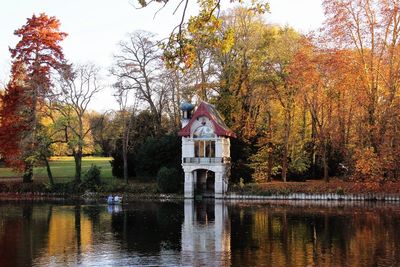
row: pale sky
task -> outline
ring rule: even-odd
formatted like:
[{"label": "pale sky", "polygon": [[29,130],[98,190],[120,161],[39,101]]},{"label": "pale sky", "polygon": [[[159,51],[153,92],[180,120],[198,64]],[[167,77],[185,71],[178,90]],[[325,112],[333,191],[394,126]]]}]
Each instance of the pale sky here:
[{"label": "pale sky", "polygon": [[[61,21],[61,30],[69,34],[67,38],[61,43],[65,56],[70,62],[77,63],[93,62],[103,68],[105,77],[112,61],[112,54],[117,51],[117,43],[125,37],[127,33],[137,30],[144,30],[155,33],[160,37],[166,37],[177,24],[180,19],[178,15],[171,15],[178,1],[172,1],[153,18],[160,5],[153,5],[144,9],[135,9],[136,0],[0,0],[0,85],[8,80],[11,58],[7,47],[14,47],[18,39],[12,33],[26,23],[26,18],[31,17],[33,13],[38,14],[43,12],[50,16],[55,16]],[[321,5],[322,0],[270,0],[271,12],[265,15],[266,21],[283,25],[288,25],[304,33],[319,28],[323,20],[323,13]],[[106,89],[93,103],[92,108],[101,111],[116,107],[112,95],[111,89]],[[194,12],[196,9],[193,5],[190,9]],[[224,6],[229,8],[229,3]]]}]

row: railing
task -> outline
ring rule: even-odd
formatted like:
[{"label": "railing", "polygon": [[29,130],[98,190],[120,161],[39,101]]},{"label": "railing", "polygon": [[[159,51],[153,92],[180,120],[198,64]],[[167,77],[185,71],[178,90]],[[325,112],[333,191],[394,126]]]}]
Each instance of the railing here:
[{"label": "railing", "polygon": [[216,157],[212,158],[200,157],[184,157],[183,159],[183,163],[199,164],[203,164],[222,163],[230,163],[231,161],[230,157]]}]

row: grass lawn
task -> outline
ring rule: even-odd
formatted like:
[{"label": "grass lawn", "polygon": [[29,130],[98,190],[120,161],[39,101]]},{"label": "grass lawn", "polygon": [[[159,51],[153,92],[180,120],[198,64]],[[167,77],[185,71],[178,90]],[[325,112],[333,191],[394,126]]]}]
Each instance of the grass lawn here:
[{"label": "grass lawn", "polygon": [[[74,177],[75,169],[75,165],[73,157],[52,157],[50,163],[52,172],[55,182],[66,182],[70,180]],[[101,168],[101,177],[104,181],[113,179],[111,168],[110,160],[113,158],[110,157],[84,157],[82,163],[82,175],[90,168],[91,164],[95,164]],[[20,178],[22,174],[19,174],[11,170],[10,168],[0,167],[0,181],[5,178]],[[46,167],[36,167],[34,170],[34,179],[37,181],[48,181]]]}]

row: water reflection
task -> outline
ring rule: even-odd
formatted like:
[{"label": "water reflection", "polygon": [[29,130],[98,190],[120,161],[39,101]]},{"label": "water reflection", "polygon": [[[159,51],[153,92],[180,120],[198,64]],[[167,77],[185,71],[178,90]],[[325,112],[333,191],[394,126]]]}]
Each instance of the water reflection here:
[{"label": "water reflection", "polygon": [[111,216],[111,222],[112,232],[116,238],[121,247],[126,250],[134,253],[145,254],[164,254],[171,250],[180,251],[181,238],[179,234],[181,230],[181,224],[183,220],[183,216],[182,203],[168,202],[163,203],[155,202],[137,202],[133,205],[125,206],[123,213],[113,213]]},{"label": "water reflection", "polygon": [[0,266],[96,266],[101,265],[124,266],[160,265],[177,266],[354,266],[400,266],[400,232],[398,228],[400,224],[400,206],[375,203],[348,205],[340,204],[318,205],[307,203],[227,203],[219,201],[196,202],[188,200],[182,202],[138,202],[123,206],[116,210],[104,205],[0,204]]},{"label": "water reflection", "polygon": [[230,254],[231,250],[230,243],[230,224],[227,207],[222,200],[208,201],[195,203],[193,200],[185,200],[184,207],[184,222],[182,228],[182,264],[187,265],[199,265],[204,266],[211,265],[230,266]]},{"label": "water reflection", "polygon": [[48,219],[48,212],[38,213],[37,211],[42,207],[33,207],[29,205],[22,205],[15,207],[9,205],[1,206],[0,213],[0,266],[27,266],[32,265],[32,260],[35,254],[42,250],[45,245],[44,241],[48,235],[48,227],[46,226]]},{"label": "water reflection", "polygon": [[371,205],[349,206],[341,204],[329,207],[320,207],[311,205],[280,205],[266,204],[255,206],[243,206],[231,209],[231,226],[232,262],[239,266],[243,265],[260,266],[400,266],[399,247],[400,234],[398,230],[400,219],[400,211],[398,206]]}]

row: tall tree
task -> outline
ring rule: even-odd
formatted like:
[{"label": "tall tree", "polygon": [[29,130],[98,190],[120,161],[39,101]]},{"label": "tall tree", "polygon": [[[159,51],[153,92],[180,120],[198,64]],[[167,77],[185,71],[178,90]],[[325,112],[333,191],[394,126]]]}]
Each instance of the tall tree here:
[{"label": "tall tree", "polygon": [[0,152],[7,165],[19,171],[23,171],[25,168],[23,157],[23,152],[20,146],[20,143],[24,132],[28,130],[27,128],[28,122],[26,121],[27,115],[23,108],[26,104],[26,97],[24,93],[25,79],[25,70],[22,63],[18,64],[14,63],[12,67],[12,72],[11,81],[7,84],[5,92],[1,97],[2,106],[0,112]]},{"label": "tall tree", "polygon": [[[259,119],[260,102],[254,102],[254,96],[256,88],[253,77],[253,68],[262,35],[264,24],[261,17],[251,10],[244,8],[238,8],[221,17],[224,21],[221,31],[231,32],[233,45],[227,50],[222,46],[217,47],[213,52],[215,59],[218,63],[218,80],[219,82],[215,102],[218,108],[225,117],[226,123],[238,134],[238,138],[232,142],[232,168],[235,181],[241,178],[248,182],[251,178],[251,171],[248,166],[250,156],[254,151],[257,142],[256,137],[257,134],[255,122]],[[222,36],[228,36],[231,34],[219,33]]]},{"label": "tall tree", "polygon": [[64,68],[60,71],[60,75],[58,83],[58,90],[52,97],[54,106],[62,116],[64,122],[63,126],[65,130],[65,139],[72,152],[75,162],[75,182],[81,182],[81,177],[83,150],[87,144],[85,142],[87,138],[91,133],[92,127],[95,127],[88,122],[87,116],[88,106],[99,91],[102,90],[102,86],[99,80],[99,69],[92,64],[91,64],[77,66],[76,69],[69,65],[64,65]]},{"label": "tall tree", "polygon": [[[10,165],[24,172],[23,177],[24,182],[32,182],[33,168],[38,162],[38,156],[37,152],[38,144],[38,134],[41,126],[40,117],[41,106],[47,93],[51,90],[51,70],[59,68],[64,57],[60,43],[66,36],[66,33],[59,31],[60,23],[55,17],[50,17],[43,13],[38,16],[33,15],[31,18],[27,19],[27,23],[19,29],[15,31],[15,35],[21,38],[14,49],[10,49],[11,55],[13,59],[12,75],[12,80],[6,93],[7,97],[14,98],[13,107],[8,106],[9,111],[5,111],[1,119],[9,121],[6,123],[1,123],[1,135],[6,136],[8,133],[7,125],[12,125],[12,119],[20,126],[13,141],[13,146],[16,152],[12,152],[2,145],[2,154],[6,157],[9,155],[18,155],[18,160],[12,160],[8,161]],[[15,80],[19,80],[19,85],[16,84]],[[22,70],[25,74],[21,77]],[[17,118],[20,116],[25,116],[22,118]]]},{"label": "tall tree", "polygon": [[357,94],[361,109],[360,110],[361,117],[359,123],[364,126],[357,130],[359,133],[359,148],[373,154],[377,158],[382,159],[382,164],[387,167],[387,177],[398,177],[396,169],[399,156],[398,150],[399,120],[398,98],[400,75],[400,53],[399,49],[400,39],[400,15],[399,11],[400,1],[396,0],[391,1],[387,0],[324,0],[323,5],[326,16],[326,37],[330,42],[330,46],[355,51],[354,59],[358,66],[358,72],[361,79],[359,83],[361,89]]},{"label": "tall tree", "polygon": [[327,36],[331,37],[331,43],[335,46],[342,49],[351,49],[355,51],[357,56],[356,61],[359,65],[361,81],[364,94],[362,103],[365,110],[366,133],[368,137],[365,146],[371,146],[377,151],[384,140],[387,126],[391,121],[396,104],[396,95],[399,89],[400,54],[398,48],[400,41],[400,15],[399,11],[400,1],[396,0],[392,1],[384,0],[325,0],[323,4],[327,18],[325,23],[327,31]]},{"label": "tall tree", "polygon": [[[123,173],[123,176],[125,183],[128,183],[129,174],[128,173],[128,154],[131,149],[133,144],[129,141],[132,133],[132,125],[133,121],[137,115],[137,97],[135,96],[131,97],[130,90],[123,89],[125,88],[118,83],[113,86],[117,89],[116,97],[119,107],[119,117],[121,121],[120,125],[121,127],[121,131],[120,136],[122,144]],[[134,103],[130,104],[131,103],[127,101],[132,97],[134,99]]]},{"label": "tall tree", "polygon": [[283,111],[282,128],[282,170],[281,174],[283,182],[286,182],[288,169],[289,147],[292,131],[296,107],[296,101],[299,91],[299,87],[290,82],[291,73],[290,66],[300,46],[301,36],[291,28],[281,28],[276,30],[270,38],[269,44],[263,48],[266,49],[265,53],[260,62],[260,66],[263,70],[259,82],[263,82],[270,94],[280,105]]},{"label": "tall tree", "polygon": [[129,40],[120,42],[119,46],[120,50],[114,57],[114,64],[110,71],[118,80],[120,90],[134,90],[139,98],[147,104],[155,119],[152,123],[156,133],[160,133],[162,114],[165,108],[168,93],[166,84],[163,83],[161,77],[164,68],[158,43],[154,40],[154,36],[147,32],[139,31],[129,35]]}]

